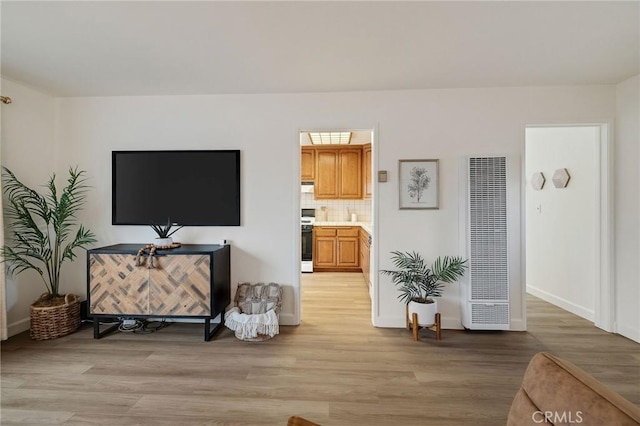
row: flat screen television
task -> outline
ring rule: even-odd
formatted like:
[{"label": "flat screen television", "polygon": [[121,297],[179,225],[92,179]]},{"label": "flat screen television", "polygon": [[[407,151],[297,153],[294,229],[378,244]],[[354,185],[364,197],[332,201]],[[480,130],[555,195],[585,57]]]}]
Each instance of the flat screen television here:
[{"label": "flat screen television", "polygon": [[240,150],[177,150],[175,151],[112,151],[112,224],[117,225],[143,225],[172,223],[189,226],[240,226]]}]

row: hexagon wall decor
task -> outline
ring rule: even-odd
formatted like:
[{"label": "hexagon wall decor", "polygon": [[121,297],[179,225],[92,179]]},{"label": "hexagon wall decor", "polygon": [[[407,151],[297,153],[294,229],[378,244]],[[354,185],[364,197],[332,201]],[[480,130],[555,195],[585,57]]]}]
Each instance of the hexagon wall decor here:
[{"label": "hexagon wall decor", "polygon": [[557,169],[554,173],[552,179],[553,184],[557,188],[565,188],[570,180],[570,176],[566,168],[561,168],[563,169]]},{"label": "hexagon wall decor", "polygon": [[543,173],[541,172],[536,172],[532,175],[531,182],[532,186],[534,190],[541,190],[544,186],[546,180]]}]

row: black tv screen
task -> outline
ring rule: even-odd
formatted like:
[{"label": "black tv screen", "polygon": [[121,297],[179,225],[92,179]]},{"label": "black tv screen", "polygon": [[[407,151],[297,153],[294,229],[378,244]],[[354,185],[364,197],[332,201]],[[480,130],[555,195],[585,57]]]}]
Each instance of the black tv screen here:
[{"label": "black tv screen", "polygon": [[117,225],[144,225],[173,223],[190,226],[240,226],[240,150],[193,150],[191,151],[112,151],[112,224]]}]

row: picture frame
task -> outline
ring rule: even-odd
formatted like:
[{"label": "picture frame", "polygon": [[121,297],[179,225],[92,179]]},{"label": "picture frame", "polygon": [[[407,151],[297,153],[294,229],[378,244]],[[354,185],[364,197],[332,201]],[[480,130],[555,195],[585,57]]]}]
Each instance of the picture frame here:
[{"label": "picture frame", "polygon": [[429,209],[439,209],[439,159],[404,159],[399,161],[399,209],[404,210]]}]

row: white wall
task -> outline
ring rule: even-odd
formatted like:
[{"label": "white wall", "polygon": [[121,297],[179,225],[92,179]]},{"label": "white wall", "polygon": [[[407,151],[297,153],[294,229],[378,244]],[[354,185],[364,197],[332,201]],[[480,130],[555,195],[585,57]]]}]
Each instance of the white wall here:
[{"label": "white wall", "polygon": [[[600,147],[600,126],[583,126],[579,127],[533,127],[526,130],[525,192],[526,196],[526,284],[528,292],[594,322],[595,296],[598,258],[599,202],[596,194],[600,184],[598,155]],[[566,188],[559,189],[554,186],[552,180],[555,169],[567,168],[571,180]],[[542,190],[534,190],[531,185],[531,176],[537,172],[542,172],[547,179]]]},{"label": "white wall", "polygon": [[[512,155],[522,160],[524,147],[524,129],[526,124],[599,121],[612,116],[613,94],[611,87],[594,88],[466,89],[441,91],[419,92],[407,94],[396,103],[385,102],[389,111],[399,111],[402,117],[392,117],[380,133],[380,168],[392,171],[389,184],[382,185],[378,193],[380,224],[379,240],[381,267],[389,267],[388,252],[393,249],[418,249],[430,259],[439,254],[454,254],[457,250],[458,232],[456,227],[458,200],[457,166],[459,157],[464,154],[484,155],[497,154]],[[441,208],[437,211],[397,211],[397,158],[441,158]],[[524,328],[522,297],[523,278],[519,261],[523,254],[515,244],[510,257],[514,263],[509,267],[520,271],[520,279],[511,281],[512,329]],[[397,303],[391,303],[397,294],[385,281],[380,291],[379,322],[389,325],[401,326]],[[451,286],[446,293],[442,305],[443,321],[448,327],[460,326],[457,286]],[[519,236],[521,229],[512,229],[513,233]]]},{"label": "white wall", "polygon": [[[20,180],[32,187],[37,187],[46,183],[51,173],[55,171],[57,149],[54,149],[54,99],[49,95],[2,78],[2,95],[12,97],[12,104],[3,106],[2,117],[1,151],[2,165],[12,170]],[[29,271],[12,278],[7,276],[6,283],[7,322],[9,337],[29,329],[29,306],[38,296],[47,291],[40,276],[33,272]]]},{"label": "white wall", "polygon": [[[242,153],[242,227],[184,228],[174,236],[184,243],[205,243],[226,237],[232,244],[232,282],[266,280],[279,282],[289,286],[281,317],[284,324],[294,324],[299,316],[294,302],[299,286],[299,203],[299,131],[305,129],[366,128],[376,129],[374,169],[389,170],[389,182],[376,184],[374,269],[390,269],[389,252],[393,250],[418,250],[428,259],[447,254],[458,254],[458,163],[462,155],[503,154],[522,159],[524,154],[524,131],[526,124],[598,122],[614,119],[616,89],[612,86],[586,87],[466,89],[314,94],[69,98],[55,100],[56,169],[63,173],[71,163],[88,171],[93,187],[82,220],[97,234],[100,245],[122,242],[146,243],[153,234],[147,227],[111,226],[110,151],[117,149],[240,149]],[[397,160],[413,158],[440,158],[440,210],[398,210]],[[404,310],[388,277],[378,277],[373,273],[375,292],[373,320],[377,326],[404,327]],[[448,288],[440,304],[445,326],[461,328],[457,284]],[[86,294],[86,269],[82,260],[62,271],[70,290]],[[522,287],[524,278],[520,272],[521,279],[512,281],[512,329],[523,329]],[[516,243],[511,257],[518,260],[524,255]]]},{"label": "white wall", "polygon": [[616,289],[616,331],[621,334],[634,340],[640,342],[640,268],[640,177],[638,166],[640,158],[640,76],[636,76],[616,85],[615,168],[615,257]]}]

